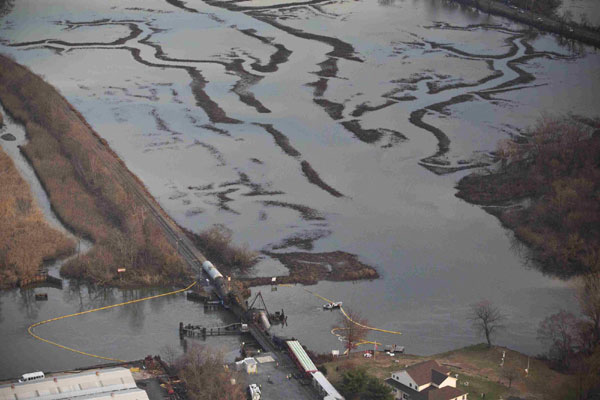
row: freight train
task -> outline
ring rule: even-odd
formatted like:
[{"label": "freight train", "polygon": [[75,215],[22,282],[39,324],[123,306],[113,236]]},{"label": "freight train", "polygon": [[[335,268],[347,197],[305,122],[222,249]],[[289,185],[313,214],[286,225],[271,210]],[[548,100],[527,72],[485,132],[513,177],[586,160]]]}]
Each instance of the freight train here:
[{"label": "freight train", "polygon": [[[229,283],[227,280],[211,262],[207,260],[202,263],[203,271],[208,275],[223,306],[227,308],[233,307],[243,313],[244,317],[259,324],[267,332],[271,326],[271,320],[261,295],[259,294],[262,300],[263,308],[261,309],[253,309],[252,313],[248,314],[248,304],[239,298],[230,288]],[[278,313],[275,315],[284,315]]]}]

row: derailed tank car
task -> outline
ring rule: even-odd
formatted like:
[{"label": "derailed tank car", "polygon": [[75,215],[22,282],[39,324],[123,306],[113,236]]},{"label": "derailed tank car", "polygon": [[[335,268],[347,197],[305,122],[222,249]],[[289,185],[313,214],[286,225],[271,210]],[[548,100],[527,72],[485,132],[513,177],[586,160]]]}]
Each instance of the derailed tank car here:
[{"label": "derailed tank car", "polygon": [[226,280],[223,276],[218,270],[211,262],[207,260],[202,263],[202,267],[204,271],[209,277],[213,284],[219,297],[223,302],[227,302],[229,299],[229,291],[228,286]]}]

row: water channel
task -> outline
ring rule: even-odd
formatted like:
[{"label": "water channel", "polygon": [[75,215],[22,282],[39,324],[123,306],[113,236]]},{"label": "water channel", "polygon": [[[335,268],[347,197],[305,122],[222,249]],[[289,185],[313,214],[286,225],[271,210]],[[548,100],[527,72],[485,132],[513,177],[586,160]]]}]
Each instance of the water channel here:
[{"label": "water channel", "polygon": [[[535,32],[523,26],[439,0],[391,1],[336,1],[288,6],[282,1],[132,1],[18,0],[0,20],[0,50],[45,77],[82,113],[179,224],[197,232],[218,222],[232,228],[235,240],[265,251],[347,251],[379,270],[380,280],[359,282],[323,282],[307,288],[361,312],[373,326],[404,332],[401,336],[370,335],[381,342],[403,344],[411,354],[433,354],[480,341],[466,319],[470,304],[486,298],[507,314],[506,329],[499,334],[496,342],[533,355],[543,351],[534,334],[540,320],[561,308],[577,310],[570,285],[526,266],[512,244],[510,234],[489,214],[454,197],[454,184],[476,166],[487,164],[498,140],[518,136],[543,113],[594,116],[600,88],[600,56],[594,49]],[[182,352],[176,328],[179,321],[218,323],[230,318],[224,314],[204,314],[202,309],[178,295],[39,327],[42,336],[88,352],[120,358],[140,358],[168,347],[176,354]],[[0,358],[12,361],[1,365],[0,378],[35,370],[57,370],[92,364],[96,361],[52,348],[27,336],[26,326],[39,320],[146,295],[154,290],[98,290],[68,282],[62,290],[47,287],[49,302],[33,302],[33,290],[16,290],[0,293]],[[311,349],[323,352],[343,347],[330,332],[338,314],[321,310],[321,301],[300,287],[260,288],[270,308],[288,313],[288,327],[274,327],[275,332],[298,338]],[[286,273],[283,266],[266,256],[251,274],[267,276]],[[344,196],[338,197],[302,173],[307,162],[323,182]],[[235,350],[239,339],[212,339],[209,344]],[[316,219],[298,211],[300,206],[313,211]],[[294,151],[280,145],[283,136]]]}]

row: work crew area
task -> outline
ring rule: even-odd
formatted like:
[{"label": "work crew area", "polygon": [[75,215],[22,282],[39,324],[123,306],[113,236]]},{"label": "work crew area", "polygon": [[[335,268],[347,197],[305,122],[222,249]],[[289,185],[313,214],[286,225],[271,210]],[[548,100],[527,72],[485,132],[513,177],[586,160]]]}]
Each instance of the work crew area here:
[{"label": "work crew area", "polygon": [[[292,369],[284,367],[275,359],[273,354],[268,353],[252,358],[247,358],[236,363],[236,369],[246,371],[248,375],[247,379],[250,384],[248,388],[249,398],[253,400],[264,399],[276,399],[297,400],[304,399],[343,400],[343,398],[327,380],[316,368],[298,341],[287,341],[286,345],[290,348],[290,358],[300,367],[296,372],[290,373]],[[255,394],[254,385],[259,389],[259,395]]]}]

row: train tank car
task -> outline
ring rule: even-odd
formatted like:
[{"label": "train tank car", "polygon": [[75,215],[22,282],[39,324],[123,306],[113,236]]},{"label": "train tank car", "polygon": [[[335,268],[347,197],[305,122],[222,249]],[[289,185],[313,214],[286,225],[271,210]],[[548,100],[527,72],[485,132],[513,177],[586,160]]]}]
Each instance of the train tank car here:
[{"label": "train tank car", "polygon": [[209,277],[213,284],[216,290],[218,297],[224,302],[228,302],[229,291],[228,286],[226,280],[223,276],[218,270],[211,262],[207,260],[202,263],[202,267],[204,271]]}]

